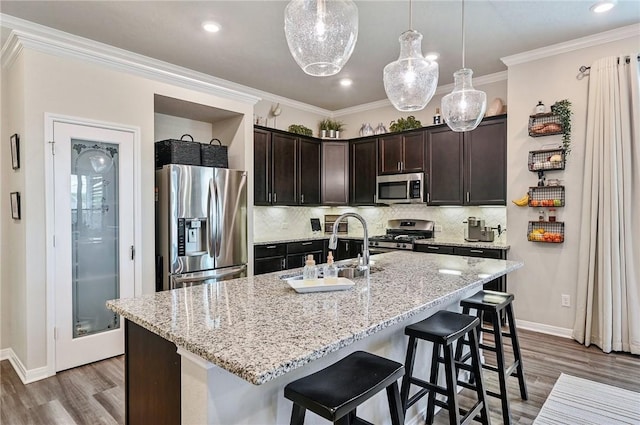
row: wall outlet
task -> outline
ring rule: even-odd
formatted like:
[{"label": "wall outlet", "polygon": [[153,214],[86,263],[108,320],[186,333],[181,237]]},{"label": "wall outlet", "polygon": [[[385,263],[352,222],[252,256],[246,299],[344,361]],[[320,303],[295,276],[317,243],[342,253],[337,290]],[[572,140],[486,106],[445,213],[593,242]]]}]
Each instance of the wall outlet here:
[{"label": "wall outlet", "polygon": [[288,222],[282,222],[281,225],[281,229],[286,230],[284,229],[288,229]]},{"label": "wall outlet", "polygon": [[570,295],[566,294],[562,294],[561,297],[561,306],[566,307],[570,307]]},{"label": "wall outlet", "polygon": [[434,225],[434,231],[437,232],[442,232],[443,230],[442,226],[440,225]]}]

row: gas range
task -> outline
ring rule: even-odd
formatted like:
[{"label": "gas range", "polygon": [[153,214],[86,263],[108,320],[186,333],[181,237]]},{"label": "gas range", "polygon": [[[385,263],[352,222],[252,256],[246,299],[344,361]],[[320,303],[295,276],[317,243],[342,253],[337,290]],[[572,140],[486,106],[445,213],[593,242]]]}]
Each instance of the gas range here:
[{"label": "gas range", "polygon": [[404,219],[400,220],[389,220],[387,226],[386,235],[369,237],[369,248],[388,250],[414,250],[414,241],[421,239],[429,238],[433,238],[433,231],[435,223],[433,221],[416,219]]}]

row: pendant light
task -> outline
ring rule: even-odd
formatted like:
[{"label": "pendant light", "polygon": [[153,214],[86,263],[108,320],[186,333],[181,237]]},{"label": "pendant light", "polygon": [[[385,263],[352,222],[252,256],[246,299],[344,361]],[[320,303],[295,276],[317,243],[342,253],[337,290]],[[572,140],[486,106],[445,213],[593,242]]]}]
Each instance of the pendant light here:
[{"label": "pendant light", "polygon": [[464,0],[462,0],[462,68],[454,73],[454,90],[449,94],[443,97],[441,102],[442,116],[449,127],[454,131],[458,132],[469,131],[475,129],[481,121],[484,116],[486,108],[486,95],[483,91],[475,90],[472,85],[472,79],[473,71],[465,67],[465,39],[464,16]]},{"label": "pendant light", "polygon": [[397,60],[386,65],[383,71],[383,79],[385,91],[389,99],[395,108],[400,111],[415,111],[422,110],[432,98],[437,87],[438,79],[438,62],[428,60],[423,56],[421,44],[423,37],[421,33],[412,29],[412,4],[409,0],[409,18],[410,29],[406,31],[399,37],[400,47],[400,54]]},{"label": "pendant light", "polygon": [[352,0],[291,0],[285,10],[285,19],[284,30],[289,49],[294,59],[305,73],[314,76],[329,76],[337,74],[347,62],[353,51],[358,37],[358,8]]}]

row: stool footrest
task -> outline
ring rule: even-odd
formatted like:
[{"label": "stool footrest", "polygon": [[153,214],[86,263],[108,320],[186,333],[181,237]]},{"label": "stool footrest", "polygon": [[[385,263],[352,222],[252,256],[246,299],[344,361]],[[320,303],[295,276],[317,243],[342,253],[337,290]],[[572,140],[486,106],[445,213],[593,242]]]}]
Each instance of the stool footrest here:
[{"label": "stool footrest", "polygon": [[471,384],[468,382],[460,380],[458,380],[457,383],[458,386],[463,386],[461,387],[469,389],[473,390],[476,390],[476,386]]},{"label": "stool footrest", "polygon": [[410,379],[410,383],[413,384],[417,385],[421,387],[427,391],[434,391],[439,394],[447,396],[447,393],[445,389],[439,386],[430,383],[420,379],[419,378],[411,377]]},{"label": "stool footrest", "polygon": [[406,408],[405,410],[412,406],[414,404],[425,395],[429,392],[429,390],[425,388],[423,388],[417,392],[414,396],[410,397],[407,401]]}]

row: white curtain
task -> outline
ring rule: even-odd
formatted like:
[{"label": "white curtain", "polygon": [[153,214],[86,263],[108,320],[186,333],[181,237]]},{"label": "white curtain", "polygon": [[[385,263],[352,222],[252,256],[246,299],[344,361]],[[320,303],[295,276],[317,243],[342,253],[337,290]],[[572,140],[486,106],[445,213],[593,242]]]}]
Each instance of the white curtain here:
[{"label": "white curtain", "polygon": [[591,65],[589,81],[586,144],[579,258],[577,310],[573,333],[573,338],[586,345],[595,344],[605,352],[622,351],[640,354],[640,111],[639,75],[637,52],[629,56],[602,58]]}]

